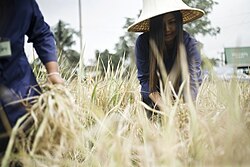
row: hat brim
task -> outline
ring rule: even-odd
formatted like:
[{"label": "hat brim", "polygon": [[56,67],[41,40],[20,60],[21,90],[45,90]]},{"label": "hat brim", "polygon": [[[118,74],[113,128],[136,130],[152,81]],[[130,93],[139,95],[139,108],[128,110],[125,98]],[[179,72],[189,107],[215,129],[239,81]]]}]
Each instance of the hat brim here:
[{"label": "hat brim", "polygon": [[[182,13],[183,20],[183,24],[193,21],[203,16],[204,15],[204,11],[199,9],[193,8],[189,9],[178,10]],[[145,18],[134,23],[130,26],[128,27],[128,31],[131,32],[145,32],[149,31],[149,19],[152,18],[152,17],[148,18]],[[155,16],[157,16],[164,14],[166,13],[161,13],[159,14]],[[175,11],[170,11],[173,12]],[[170,12],[165,12],[168,13]]]}]

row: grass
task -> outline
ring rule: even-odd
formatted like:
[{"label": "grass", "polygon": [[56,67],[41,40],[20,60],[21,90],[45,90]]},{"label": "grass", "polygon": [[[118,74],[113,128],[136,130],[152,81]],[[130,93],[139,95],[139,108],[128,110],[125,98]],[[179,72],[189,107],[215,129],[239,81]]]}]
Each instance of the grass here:
[{"label": "grass", "polygon": [[[25,138],[18,130],[18,125],[13,129],[11,140],[1,166],[7,166],[12,162],[20,162],[25,166],[35,166],[39,167],[50,166],[58,166],[115,167],[119,166],[130,167],[149,167],[173,166],[177,167],[190,166],[247,166],[250,162],[250,105],[250,84],[234,81],[224,82],[214,79],[210,81],[205,79],[202,85],[194,109],[181,101],[172,105],[152,121],[148,121],[144,109],[145,105],[141,101],[139,84],[136,75],[136,71],[132,71],[130,75],[124,76],[125,69],[121,66],[117,72],[108,69],[104,77],[98,77],[92,78],[87,76],[84,80],[75,79],[67,81],[65,85],[52,85],[42,84],[43,94],[35,99],[34,105],[29,108],[29,115],[36,121]],[[43,74],[39,73],[39,77],[43,79]],[[23,117],[18,123],[22,122]]]}]

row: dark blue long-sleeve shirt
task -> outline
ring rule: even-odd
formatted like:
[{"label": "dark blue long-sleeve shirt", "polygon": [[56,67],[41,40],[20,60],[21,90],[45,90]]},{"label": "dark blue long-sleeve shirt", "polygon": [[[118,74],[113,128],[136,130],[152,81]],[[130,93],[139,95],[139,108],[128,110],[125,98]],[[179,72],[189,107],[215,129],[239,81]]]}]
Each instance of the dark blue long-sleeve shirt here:
[{"label": "dark blue long-sleeve shirt", "polygon": [[[141,93],[144,103],[145,101],[148,105],[151,101],[148,95],[151,93],[149,89],[149,66],[150,68],[149,61],[149,33],[147,32],[142,34],[137,38],[136,42],[135,51],[136,59],[136,63],[138,71],[138,78],[140,82],[141,88]],[[183,35],[187,58],[188,66],[190,77],[190,82],[191,94],[194,100],[196,98],[198,90],[198,86],[200,85],[202,81],[201,68],[201,57],[197,47],[198,42],[191,36],[186,32],[184,31]],[[169,66],[172,66],[174,62],[168,61],[164,61],[166,69],[169,69]]]},{"label": "dark blue long-sleeve shirt", "polygon": [[[37,83],[37,82],[27,58],[24,50],[25,34],[28,38],[28,42],[32,42],[35,49],[39,57],[43,64],[52,61],[57,61],[55,42],[54,37],[52,33],[48,24],[44,20],[44,18],[35,0],[13,0],[13,6],[10,8],[11,12],[10,18],[6,19],[0,19],[0,38],[10,40],[11,46],[12,56],[5,58],[0,58],[0,85],[3,85],[16,94],[22,98],[29,96],[33,96],[39,94],[30,88],[34,87]],[[5,110],[10,121],[12,125],[14,124],[19,117],[25,113],[24,109],[19,108],[19,112],[18,109],[12,110],[6,107]],[[7,103],[5,98],[0,98],[1,105],[3,106]]]}]

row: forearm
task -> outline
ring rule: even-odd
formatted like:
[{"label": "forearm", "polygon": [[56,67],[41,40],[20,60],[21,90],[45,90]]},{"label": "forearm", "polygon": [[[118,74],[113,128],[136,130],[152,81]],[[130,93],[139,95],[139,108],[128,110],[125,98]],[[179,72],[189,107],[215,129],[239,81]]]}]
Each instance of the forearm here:
[{"label": "forearm", "polygon": [[58,64],[59,63],[55,62],[52,61],[47,63],[46,62],[45,67],[47,71],[47,75],[48,74],[56,72],[59,72],[59,69]]},{"label": "forearm", "polygon": [[161,97],[159,92],[153,92],[149,94],[149,97],[155,104],[156,105],[160,108],[161,111],[164,107],[164,103],[163,105],[162,97]]},{"label": "forearm", "polygon": [[49,62],[45,64],[45,69],[46,67],[47,73],[48,81],[52,83],[53,84],[60,84],[64,83],[64,80],[62,79],[60,74],[59,71],[58,63],[54,61],[50,61],[52,62]]}]

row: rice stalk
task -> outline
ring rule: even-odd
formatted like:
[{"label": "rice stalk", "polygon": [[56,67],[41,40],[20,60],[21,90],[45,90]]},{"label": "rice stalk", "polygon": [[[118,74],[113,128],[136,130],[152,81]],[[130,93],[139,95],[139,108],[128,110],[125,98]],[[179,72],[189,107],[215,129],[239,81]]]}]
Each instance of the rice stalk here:
[{"label": "rice stalk", "polygon": [[[33,106],[29,109],[29,113],[35,121],[27,136],[17,136],[17,131],[13,130],[10,144],[1,166],[20,161],[25,166],[89,166],[93,167],[102,166],[114,167],[119,166],[175,166],[179,167],[186,166],[245,166],[249,164],[250,149],[249,132],[250,112],[249,108],[250,92],[250,84],[232,81],[226,82],[205,79],[200,89],[194,110],[183,102],[180,94],[181,88],[179,94],[175,94],[176,101],[163,111],[152,109],[141,101],[139,84],[136,77],[136,71],[132,71],[130,76],[123,75],[126,70],[120,65],[118,73],[109,69],[103,77],[98,76],[93,78],[88,76],[79,83],[76,77],[63,86],[58,86],[47,85],[41,88],[45,91],[40,96],[35,98]],[[148,120],[144,108],[161,115],[152,121]]]}]

